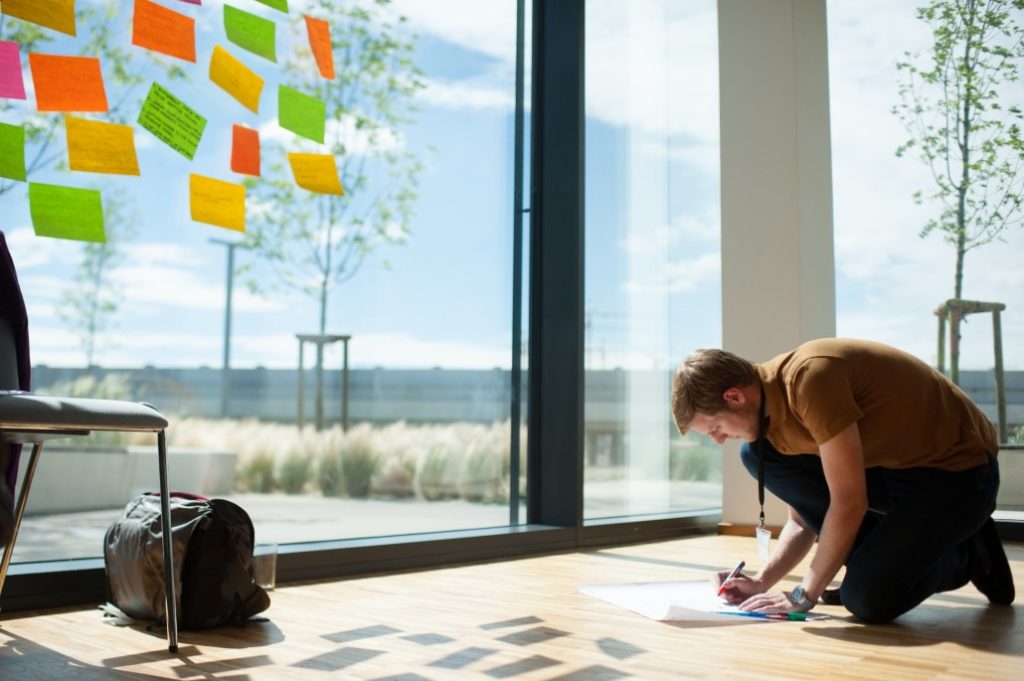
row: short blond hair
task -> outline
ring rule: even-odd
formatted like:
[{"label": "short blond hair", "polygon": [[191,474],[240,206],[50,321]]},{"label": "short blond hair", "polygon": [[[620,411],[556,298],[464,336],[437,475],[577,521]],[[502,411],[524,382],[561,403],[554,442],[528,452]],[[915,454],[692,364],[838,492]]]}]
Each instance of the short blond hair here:
[{"label": "short blond hair", "polygon": [[672,383],[671,404],[673,416],[679,432],[685,436],[696,414],[713,415],[727,408],[723,396],[729,388],[750,386],[758,380],[756,369],[752,363],[732,353],[718,349],[697,349],[680,363],[675,372]]}]

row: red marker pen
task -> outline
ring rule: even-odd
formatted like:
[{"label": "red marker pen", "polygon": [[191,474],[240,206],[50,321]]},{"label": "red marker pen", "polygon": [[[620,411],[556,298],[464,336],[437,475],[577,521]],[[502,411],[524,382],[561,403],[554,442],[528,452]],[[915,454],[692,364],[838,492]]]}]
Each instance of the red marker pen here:
[{"label": "red marker pen", "polygon": [[745,561],[741,560],[737,566],[732,570],[722,583],[718,591],[718,596],[724,595],[725,587],[725,582],[737,576],[741,572],[745,565]]}]

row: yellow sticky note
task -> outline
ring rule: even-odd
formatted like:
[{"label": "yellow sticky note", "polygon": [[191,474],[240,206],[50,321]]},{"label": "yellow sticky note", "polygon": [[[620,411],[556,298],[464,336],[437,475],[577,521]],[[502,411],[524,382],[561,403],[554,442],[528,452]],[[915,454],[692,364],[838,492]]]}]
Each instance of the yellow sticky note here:
[{"label": "yellow sticky note", "polygon": [[70,170],[129,175],[140,175],[135,145],[133,128],[129,126],[66,116],[65,120]]},{"label": "yellow sticky note", "polygon": [[339,177],[335,157],[331,155],[299,153],[289,153],[288,157],[297,185],[310,191],[324,194],[343,195],[344,193]]},{"label": "yellow sticky note", "polygon": [[190,174],[190,202],[191,216],[193,220],[243,232],[245,231],[245,199],[246,189],[244,185],[227,182],[195,174]]},{"label": "yellow sticky note", "polygon": [[0,5],[0,14],[16,17],[72,36],[76,36],[75,9],[75,0],[4,0]]},{"label": "yellow sticky note", "polygon": [[260,96],[264,84],[264,80],[219,45],[215,45],[210,61],[209,74],[210,80],[219,86],[253,112],[258,113]]}]

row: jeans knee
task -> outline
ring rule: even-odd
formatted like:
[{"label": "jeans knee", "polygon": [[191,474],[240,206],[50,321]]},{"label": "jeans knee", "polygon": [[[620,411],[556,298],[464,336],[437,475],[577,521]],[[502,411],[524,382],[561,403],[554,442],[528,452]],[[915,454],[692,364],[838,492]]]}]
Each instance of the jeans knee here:
[{"label": "jeans knee", "polygon": [[840,592],[843,605],[854,617],[863,622],[877,624],[891,622],[905,612],[894,607],[893,601],[884,594],[868,588],[860,588],[855,584],[851,584],[845,579]]}]

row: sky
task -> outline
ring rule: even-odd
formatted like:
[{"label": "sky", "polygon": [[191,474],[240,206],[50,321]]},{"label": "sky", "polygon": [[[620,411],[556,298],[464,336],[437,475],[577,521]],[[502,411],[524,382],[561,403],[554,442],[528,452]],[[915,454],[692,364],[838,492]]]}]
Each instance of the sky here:
[{"label": "sky", "polygon": [[[671,366],[689,349],[720,343],[717,62],[714,1],[687,2],[591,0],[587,20],[587,284],[587,365],[593,368]],[[351,334],[350,358],[354,366],[477,368],[510,367],[515,2],[504,0],[399,0],[390,11],[406,16],[428,86],[418,95],[415,123],[394,132],[387,144],[416,152],[425,164],[410,236],[404,244],[375,250],[357,276],[332,293],[327,332]],[[915,1],[831,0],[828,7],[838,334],[890,342],[932,362],[935,358],[935,307],[952,293],[952,250],[937,237],[918,238],[928,213],[910,197],[928,181],[925,167],[893,153],[906,134],[890,110],[897,100],[894,64],[904,50],[925,50],[929,33],[914,17]],[[192,163],[143,130],[135,131],[143,176],[127,179],[54,169],[29,179],[68,185],[126,189],[136,200],[137,230],[113,279],[122,295],[112,331],[100,340],[96,363],[106,366],[219,366],[222,354],[226,248],[209,239],[232,239],[234,233],[189,220],[187,184],[189,172],[240,182],[227,166],[231,122],[243,122],[297,151],[317,148],[276,126],[275,98],[265,93],[260,115],[252,115],[207,81],[205,69],[214,43],[223,45],[275,85],[274,66],[226,42],[220,23],[222,0],[204,0],[203,6],[160,0],[161,4],[199,19],[197,64],[184,64],[190,83],[167,85],[211,121]],[[0,225],[8,236],[30,309],[34,362],[57,366],[81,366],[85,357],[55,310],[80,255],[80,244],[33,235],[23,188],[0,196]],[[261,297],[235,285],[231,364],[238,366],[294,367],[298,348],[293,334],[316,331],[316,302],[275,286],[272,273],[255,263],[257,274],[272,292]],[[1024,230],[1017,229],[1003,242],[969,253],[964,297],[1007,303],[1003,326],[1006,368],[1024,370],[1024,291]],[[964,332],[962,367],[992,367],[990,321],[973,317]],[[280,22],[283,16],[253,0],[230,0],[229,4]],[[71,54],[79,44],[59,37],[47,50]],[[356,132],[342,127],[352,154],[364,153]],[[120,14],[127,49],[145,52],[128,44],[130,11]],[[317,3],[290,0],[292,15]],[[278,53],[292,47],[282,34]],[[10,111],[3,122],[19,123]]]}]

